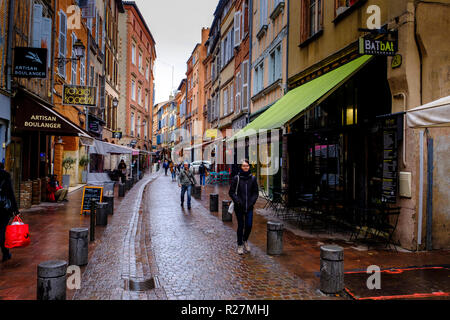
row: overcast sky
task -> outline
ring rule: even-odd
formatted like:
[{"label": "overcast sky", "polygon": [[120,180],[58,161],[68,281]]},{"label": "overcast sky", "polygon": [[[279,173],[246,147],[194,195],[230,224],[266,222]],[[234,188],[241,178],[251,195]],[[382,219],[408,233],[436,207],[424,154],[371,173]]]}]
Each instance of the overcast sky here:
[{"label": "overcast sky", "polygon": [[155,88],[156,92],[155,103],[162,102],[168,100],[172,87],[172,65],[174,68],[174,82],[173,87],[177,88],[183,78],[185,78],[186,68],[186,63],[196,44],[201,41],[201,27],[210,27],[213,20],[213,14],[219,0],[166,0],[162,1],[150,0],[135,0],[156,42],[157,58],[154,71],[155,75]]}]

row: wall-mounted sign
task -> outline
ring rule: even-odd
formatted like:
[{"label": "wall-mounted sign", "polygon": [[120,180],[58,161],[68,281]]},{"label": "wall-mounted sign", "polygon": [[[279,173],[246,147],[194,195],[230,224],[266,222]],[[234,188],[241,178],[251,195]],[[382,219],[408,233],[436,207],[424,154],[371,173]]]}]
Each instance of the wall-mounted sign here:
[{"label": "wall-mounted sign", "polygon": [[399,68],[402,64],[402,55],[398,54],[393,57],[391,67],[394,69]]},{"label": "wall-mounted sign", "polygon": [[121,133],[123,132],[113,132],[113,138],[116,139],[120,139],[118,140],[122,139],[123,134]]},{"label": "wall-mounted sign", "polygon": [[91,107],[96,107],[96,88],[94,87],[81,86],[69,85],[64,85],[63,92],[63,105],[73,105]]},{"label": "wall-mounted sign", "polygon": [[360,49],[359,47],[360,54],[367,55],[395,56],[398,50],[398,41],[394,40],[379,40],[366,38],[362,37],[360,40]]},{"label": "wall-mounted sign", "polygon": [[43,79],[47,78],[47,60],[48,54],[46,48],[36,48],[20,47],[16,47],[14,54],[14,76],[22,78],[39,78]]}]

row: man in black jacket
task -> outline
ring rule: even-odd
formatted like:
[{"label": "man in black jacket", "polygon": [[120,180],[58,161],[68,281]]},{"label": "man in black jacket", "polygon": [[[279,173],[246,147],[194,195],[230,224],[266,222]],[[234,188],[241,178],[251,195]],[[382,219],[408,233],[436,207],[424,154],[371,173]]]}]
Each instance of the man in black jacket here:
[{"label": "man in black jacket", "polygon": [[9,251],[5,246],[5,238],[6,228],[12,216],[18,214],[18,209],[12,185],[10,174],[4,170],[4,166],[3,163],[0,163],[0,193],[2,197],[5,197],[10,200],[11,204],[11,209],[7,211],[4,207],[0,207],[0,244],[1,250],[3,255],[2,262],[4,262],[11,259],[11,255]]},{"label": "man in black jacket", "polygon": [[229,195],[232,199],[234,203],[234,207],[238,222],[237,236],[238,248],[238,254],[242,255],[244,252],[244,247],[247,252],[250,252],[250,248],[248,241],[251,232],[253,221],[253,210],[259,195],[259,189],[257,179],[250,173],[250,165],[248,160],[243,160],[239,174],[234,177],[230,186]]}]

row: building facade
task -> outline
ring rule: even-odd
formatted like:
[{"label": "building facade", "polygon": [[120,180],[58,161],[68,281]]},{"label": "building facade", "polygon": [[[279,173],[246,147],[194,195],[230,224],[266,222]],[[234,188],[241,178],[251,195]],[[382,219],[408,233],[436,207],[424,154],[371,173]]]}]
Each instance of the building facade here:
[{"label": "building facade", "polygon": [[137,6],[134,2],[124,2],[125,13],[119,16],[120,22],[119,33],[121,42],[120,51],[120,81],[121,95],[119,103],[119,113],[118,130],[122,132],[122,138],[119,143],[123,145],[131,146],[138,149],[148,151],[152,150],[151,141],[152,105],[154,97],[154,81],[153,68],[156,57],[155,42],[153,37],[144,19]]},{"label": "building facade", "polygon": [[[448,1],[429,3],[409,1],[306,1],[290,1],[290,10],[288,69],[289,87],[293,94],[301,94],[301,90],[332,75],[340,76],[344,70],[353,70],[327,93],[318,95],[318,100],[286,123],[284,127],[285,138],[283,142],[286,164],[283,182],[292,190],[291,195],[298,191],[304,193],[328,194],[341,203],[353,204],[360,207],[389,206],[402,207],[394,237],[402,247],[412,250],[448,248],[450,244],[448,234],[449,211],[448,192],[442,191],[449,182],[438,174],[434,175],[433,209],[426,212],[424,198],[431,194],[422,192],[428,185],[420,180],[420,136],[424,131],[407,127],[404,113],[416,107],[449,95],[450,89],[446,70],[442,68],[448,58],[449,49],[443,33],[438,30],[449,30],[448,14],[450,9]],[[361,55],[360,43],[361,38],[373,40],[390,40],[398,44],[398,51],[393,57],[377,54]],[[448,150],[441,149],[434,152],[436,171],[442,173],[448,162]],[[448,145],[448,128],[428,129],[428,137]],[[373,26],[373,11],[367,10],[374,5],[379,7],[379,16],[375,16],[378,26]],[[313,163],[328,163],[319,167]],[[376,29],[372,33],[366,29]]]}]

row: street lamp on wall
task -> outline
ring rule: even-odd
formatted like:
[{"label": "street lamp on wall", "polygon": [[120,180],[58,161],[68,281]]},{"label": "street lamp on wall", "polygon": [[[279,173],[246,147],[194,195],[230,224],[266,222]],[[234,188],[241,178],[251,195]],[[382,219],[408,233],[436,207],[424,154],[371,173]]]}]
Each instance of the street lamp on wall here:
[{"label": "street lamp on wall", "polygon": [[55,59],[58,63],[58,66],[62,68],[63,67],[69,62],[78,61],[85,57],[85,50],[86,48],[83,43],[79,38],[73,45],[73,48],[75,57],[73,56],[70,58],[65,58],[59,57]]},{"label": "street lamp on wall", "polygon": [[117,98],[115,96],[112,102],[114,108],[116,108],[118,106],[119,102]]}]

